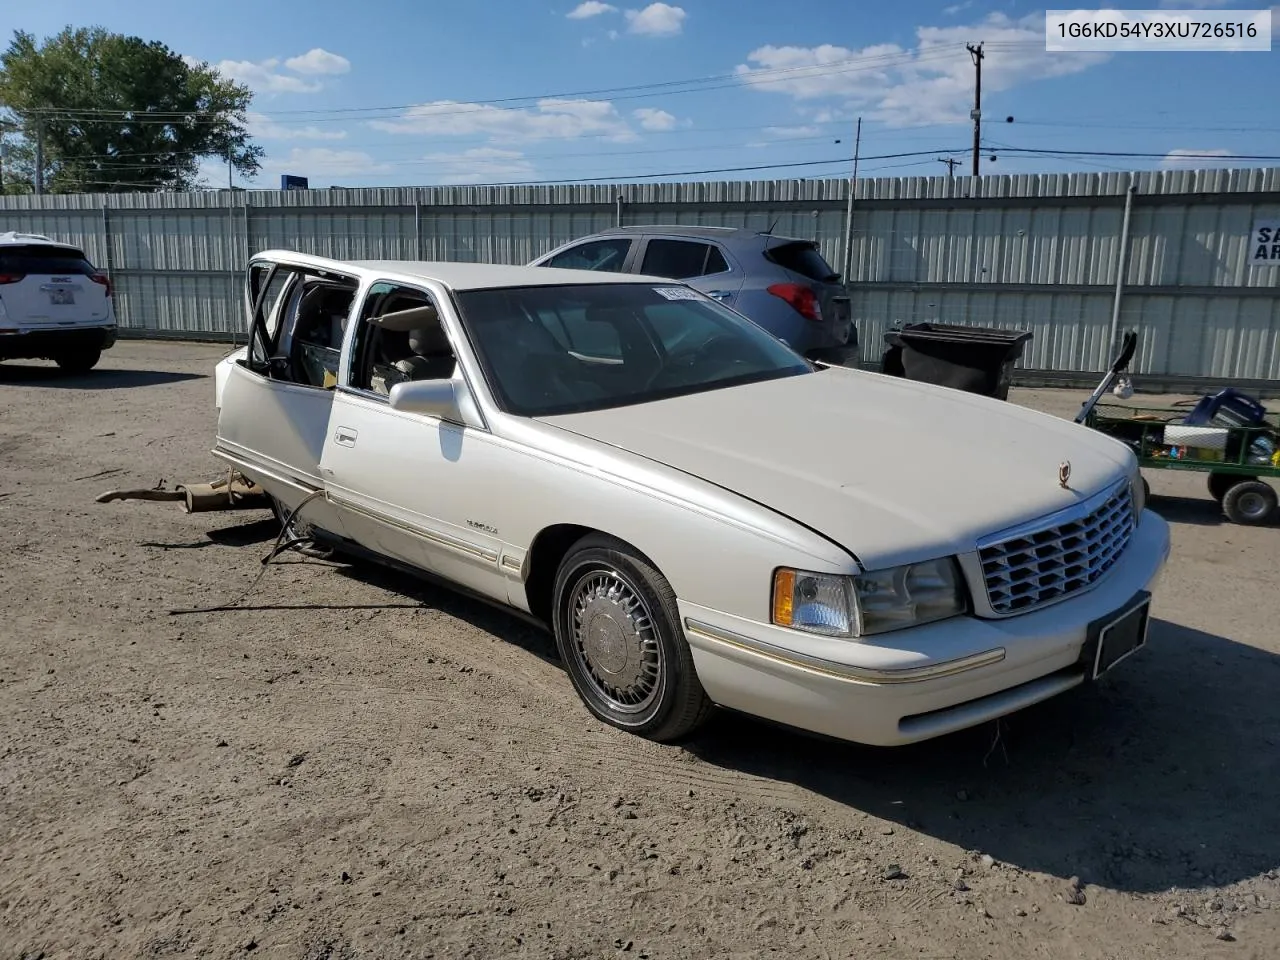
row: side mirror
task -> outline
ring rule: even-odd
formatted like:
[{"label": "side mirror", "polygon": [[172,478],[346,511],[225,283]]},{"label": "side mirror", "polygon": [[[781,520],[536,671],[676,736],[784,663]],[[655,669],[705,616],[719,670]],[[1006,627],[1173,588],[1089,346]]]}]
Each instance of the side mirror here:
[{"label": "side mirror", "polygon": [[423,381],[408,381],[395,384],[390,390],[389,403],[392,409],[458,422],[462,422],[460,395],[462,388],[452,380],[427,380]]}]

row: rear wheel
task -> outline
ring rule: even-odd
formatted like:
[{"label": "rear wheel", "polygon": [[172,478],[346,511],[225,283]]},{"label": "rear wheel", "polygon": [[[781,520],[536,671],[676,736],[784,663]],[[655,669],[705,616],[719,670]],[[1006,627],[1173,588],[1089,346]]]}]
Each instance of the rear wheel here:
[{"label": "rear wheel", "polygon": [[689,734],[703,722],[712,706],[697,678],[691,652],[680,628],[675,593],[664,577],[625,543],[600,535],[590,535],[579,542],[560,565],[554,589],[554,630],[558,649],[577,693],[594,716],[613,726],[658,741],[675,741]]},{"label": "rear wheel", "polygon": [[1256,481],[1255,477],[1242,476],[1220,473],[1210,473],[1207,481],[1210,494],[1215,500],[1222,502],[1231,488],[1241,482],[1250,481]]},{"label": "rear wheel", "polygon": [[1228,490],[1222,502],[1224,513],[1233,522],[1245,525],[1258,525],[1266,523],[1276,511],[1278,499],[1276,490],[1265,482],[1254,480],[1246,480],[1237,483]]},{"label": "rear wheel", "polygon": [[85,373],[93,369],[100,360],[102,351],[98,349],[81,349],[60,354],[54,359],[60,369],[73,374]]}]

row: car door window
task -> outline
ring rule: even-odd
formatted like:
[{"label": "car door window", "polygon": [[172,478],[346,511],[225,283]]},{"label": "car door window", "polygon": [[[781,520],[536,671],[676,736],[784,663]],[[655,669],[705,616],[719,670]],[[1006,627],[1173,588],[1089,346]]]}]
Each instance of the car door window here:
[{"label": "car door window", "polygon": [[560,268],[590,270],[609,272],[621,272],[630,249],[631,241],[623,238],[592,241],[575,246],[556,255],[546,262],[545,266]]},{"label": "car door window", "polygon": [[[400,382],[451,378],[456,368],[456,359],[431,296],[421,290],[387,282],[372,285],[361,309],[355,334],[355,351],[350,373],[350,386],[383,397],[389,396],[391,387]],[[403,316],[412,320],[394,321],[389,318],[385,324],[374,322],[374,318],[387,318],[405,311],[417,311]]]},{"label": "car door window", "polygon": [[712,244],[694,241],[663,239],[650,239],[647,245],[640,273],[648,275],[683,280],[725,272],[730,268],[719,248]]}]

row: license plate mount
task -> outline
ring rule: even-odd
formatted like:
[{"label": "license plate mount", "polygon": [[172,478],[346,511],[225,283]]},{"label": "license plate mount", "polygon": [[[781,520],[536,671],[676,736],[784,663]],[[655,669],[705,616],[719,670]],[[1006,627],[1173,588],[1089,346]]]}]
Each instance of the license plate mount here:
[{"label": "license plate mount", "polygon": [[1093,642],[1093,656],[1091,666],[1091,679],[1096,680],[1146,645],[1149,626],[1151,596],[1143,592],[1120,612],[1093,623],[1090,628],[1090,638]]},{"label": "license plate mount", "polygon": [[73,305],[75,302],[74,290],[69,288],[55,288],[49,291],[49,299],[51,305]]}]

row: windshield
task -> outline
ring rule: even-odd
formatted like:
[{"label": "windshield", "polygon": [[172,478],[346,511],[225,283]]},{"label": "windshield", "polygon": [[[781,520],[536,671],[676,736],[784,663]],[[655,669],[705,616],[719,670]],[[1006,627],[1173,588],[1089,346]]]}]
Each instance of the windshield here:
[{"label": "windshield", "polygon": [[457,294],[463,320],[497,400],[508,412],[525,416],[546,416],[634,404],[673,396],[811,372],[813,367],[779,340],[751,322],[687,287],[644,284],[584,284],[565,286],[537,286],[461,292]]}]

